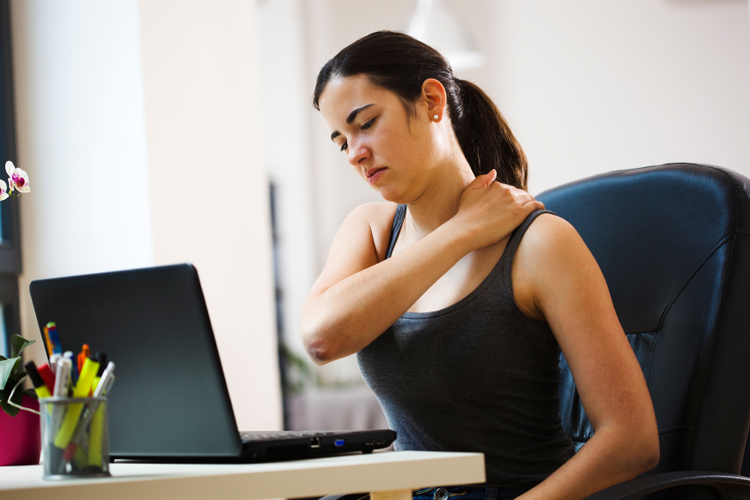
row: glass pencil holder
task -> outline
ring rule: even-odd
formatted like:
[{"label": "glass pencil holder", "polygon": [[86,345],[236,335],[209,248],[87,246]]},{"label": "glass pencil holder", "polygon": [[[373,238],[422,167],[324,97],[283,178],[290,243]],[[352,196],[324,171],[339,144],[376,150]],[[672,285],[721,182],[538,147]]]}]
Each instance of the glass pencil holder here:
[{"label": "glass pencil holder", "polygon": [[109,477],[109,450],[107,416],[107,397],[91,398],[72,398],[52,397],[40,399],[43,475],[43,479],[64,479],[98,477]]}]

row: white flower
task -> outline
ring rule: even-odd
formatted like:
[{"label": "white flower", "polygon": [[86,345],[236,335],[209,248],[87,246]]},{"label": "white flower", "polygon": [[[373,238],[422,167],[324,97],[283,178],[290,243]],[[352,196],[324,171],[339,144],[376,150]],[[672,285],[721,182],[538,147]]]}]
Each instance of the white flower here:
[{"label": "white flower", "polygon": [[6,171],[9,177],[10,191],[11,193],[15,189],[20,193],[26,193],[30,192],[28,174],[20,168],[16,168],[11,161],[7,161],[5,167],[6,167]]},{"label": "white flower", "polygon": [[0,201],[7,199],[9,195],[7,191],[7,186],[5,182],[1,180],[0,181]]}]

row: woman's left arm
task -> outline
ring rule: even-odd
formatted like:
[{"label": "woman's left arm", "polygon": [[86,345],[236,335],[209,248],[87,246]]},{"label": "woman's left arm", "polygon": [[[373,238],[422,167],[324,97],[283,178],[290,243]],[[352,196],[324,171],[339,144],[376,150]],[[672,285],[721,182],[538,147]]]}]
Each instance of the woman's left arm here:
[{"label": "woman's left arm", "polygon": [[565,355],[586,413],[594,428],[594,434],[578,453],[543,482],[519,498],[526,499],[580,499],[614,484],[628,480],[656,466],[659,460],[659,440],[654,410],[643,374],[616,315],[605,280],[594,258],[574,228],[564,220],[550,214],[541,214],[529,228],[517,250],[512,271],[515,300],[522,312],[528,316],[547,321]]}]

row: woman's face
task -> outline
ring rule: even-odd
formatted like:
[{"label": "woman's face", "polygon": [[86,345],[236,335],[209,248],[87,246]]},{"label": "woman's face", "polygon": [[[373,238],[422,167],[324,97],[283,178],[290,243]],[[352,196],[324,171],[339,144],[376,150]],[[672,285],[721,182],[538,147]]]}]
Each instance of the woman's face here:
[{"label": "woman's face", "polygon": [[320,112],[332,131],[331,139],[347,158],[357,173],[387,200],[400,203],[411,202],[415,196],[419,196],[419,186],[429,168],[434,162],[430,121],[426,106],[419,101],[415,104],[416,114],[409,117],[402,101],[394,93],[373,84],[363,75],[334,78],[326,86],[319,100]]}]

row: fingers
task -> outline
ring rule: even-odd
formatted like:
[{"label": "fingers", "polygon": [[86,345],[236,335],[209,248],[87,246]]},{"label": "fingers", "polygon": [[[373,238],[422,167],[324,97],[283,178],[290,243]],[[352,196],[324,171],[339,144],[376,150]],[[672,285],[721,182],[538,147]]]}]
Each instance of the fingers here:
[{"label": "fingers", "polygon": [[[525,190],[499,182],[494,182],[497,177],[497,173],[494,169],[489,172],[476,177],[469,185],[464,192],[464,196],[468,196],[476,200],[482,199],[489,200],[493,200],[502,204],[510,204],[522,209],[524,213],[528,214],[534,211],[540,210],[544,210],[544,204],[538,201]],[[475,190],[488,188],[487,194],[482,195]],[[474,191],[474,195],[468,194]],[[475,198],[478,194],[479,198]]]},{"label": "fingers", "polygon": [[518,203],[526,208],[533,208],[533,211],[540,210],[544,210],[544,204],[536,199],[530,194],[522,189],[513,187],[512,188],[514,196]]},{"label": "fingers", "polygon": [[497,172],[494,169],[487,173],[477,176],[470,184],[466,189],[478,189],[485,188],[491,185],[497,176]]},{"label": "fingers", "polygon": [[531,213],[540,210],[544,210],[545,208],[544,204],[539,201],[534,199],[532,196],[525,193],[525,196],[516,199],[526,212]]},{"label": "fingers", "polygon": [[492,170],[483,176],[486,178],[486,182],[484,186],[485,187],[489,186],[492,182],[494,182],[497,177],[497,172],[494,168]]},{"label": "fingers", "polygon": [[532,200],[532,201],[534,205],[534,209],[533,211],[541,210],[545,210],[545,208],[544,204],[540,201],[536,200]]}]

